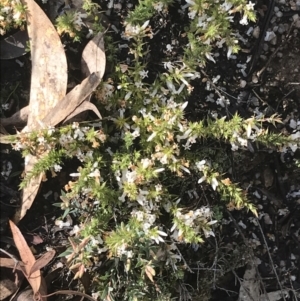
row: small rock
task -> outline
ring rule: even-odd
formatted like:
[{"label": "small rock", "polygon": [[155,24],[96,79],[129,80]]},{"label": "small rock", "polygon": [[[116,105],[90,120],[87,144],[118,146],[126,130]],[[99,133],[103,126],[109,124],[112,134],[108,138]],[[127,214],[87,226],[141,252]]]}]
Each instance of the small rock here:
[{"label": "small rock", "polygon": [[264,51],[268,51],[269,47],[268,44],[264,43],[263,45],[263,49]]},{"label": "small rock", "polygon": [[253,33],[252,34],[254,38],[258,39],[260,34],[260,27],[258,26],[253,29]]},{"label": "small rock", "polygon": [[277,44],[277,36],[275,36],[270,42],[270,44],[275,45]]},{"label": "small rock", "polygon": [[246,86],[247,82],[245,80],[241,80],[240,83],[240,87],[243,88]]},{"label": "small rock", "polygon": [[275,38],[276,36],[276,34],[272,31],[267,31],[264,39],[267,43],[268,42]]},{"label": "small rock", "polygon": [[272,170],[270,169],[272,168],[267,167],[264,169],[263,176],[264,184],[266,188],[268,188],[272,186],[274,181],[274,175]]}]

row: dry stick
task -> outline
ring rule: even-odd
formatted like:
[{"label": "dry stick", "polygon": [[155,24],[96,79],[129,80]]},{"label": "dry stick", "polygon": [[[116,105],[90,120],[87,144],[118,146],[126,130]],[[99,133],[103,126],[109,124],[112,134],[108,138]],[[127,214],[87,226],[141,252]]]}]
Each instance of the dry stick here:
[{"label": "dry stick", "polygon": [[16,269],[18,264],[19,264],[19,260],[17,258],[6,251],[4,249],[0,248],[0,251],[4,253],[8,256],[13,260],[15,264],[13,270],[14,273]]},{"label": "dry stick", "polygon": [[[253,262],[253,263],[255,262],[254,257],[255,257],[252,249],[248,244],[248,243],[239,226],[236,221],[228,209],[227,212],[230,218],[233,222],[235,226],[235,227],[241,236],[243,240],[245,245],[247,246],[250,251],[250,255]],[[267,300],[270,301],[269,297],[267,293],[266,289],[259,272],[256,264],[254,264],[255,269],[259,280],[263,288],[263,290]]]},{"label": "dry stick", "polygon": [[295,292],[295,290],[292,283],[290,275],[290,274],[289,272],[289,277],[290,287],[291,285],[293,295],[295,299],[295,301],[299,301],[297,296]]},{"label": "dry stick", "polygon": [[264,241],[265,245],[267,249],[267,251],[272,268],[279,285],[282,295],[282,298],[286,301],[285,297],[283,293],[283,288],[281,284],[276,270],[270,253],[269,250],[269,248],[262,229],[258,219],[256,218],[255,218],[258,225]]},{"label": "dry stick", "polygon": [[48,297],[59,294],[68,295],[72,294],[75,295],[81,296],[88,299],[88,300],[95,301],[96,301],[95,299],[83,293],[75,291],[69,290],[60,290],[58,291],[50,294],[44,295],[40,295],[43,297]]}]

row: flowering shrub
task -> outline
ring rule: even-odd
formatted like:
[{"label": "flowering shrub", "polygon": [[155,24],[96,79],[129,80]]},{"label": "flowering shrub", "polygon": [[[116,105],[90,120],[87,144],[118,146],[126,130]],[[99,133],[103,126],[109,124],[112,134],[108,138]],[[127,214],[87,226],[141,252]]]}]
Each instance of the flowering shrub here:
[{"label": "flowering shrub", "polygon": [[18,28],[20,27],[24,29],[25,17],[25,9],[23,5],[22,4],[21,0],[2,0],[0,4],[0,35],[4,35],[9,31],[14,28]]},{"label": "flowering shrub", "polygon": [[[216,2],[212,1],[189,0],[181,9],[182,14],[187,14],[191,20],[187,31],[188,43],[181,61],[162,60],[164,71],[151,76],[145,59],[148,49],[144,46],[149,44],[153,35],[149,19],[156,14],[167,14],[169,6],[174,2],[169,0],[153,1],[141,1],[125,22],[122,36],[128,46],[131,62],[127,64],[120,62],[116,64],[114,73],[104,82],[96,93],[103,119],[97,123],[81,124],[76,123],[58,128],[48,128],[32,133],[22,133],[11,138],[15,149],[22,151],[24,156],[29,152],[43,155],[30,174],[25,175],[22,185],[26,185],[29,179],[47,170],[51,170],[53,176],[62,169],[66,158],[77,157],[80,166],[69,175],[73,178],[65,187],[62,193],[60,206],[64,211],[62,218],[56,222],[60,227],[64,227],[64,218],[71,214],[78,222],[72,231],[74,238],[70,241],[74,250],[70,249],[65,253],[70,269],[78,271],[75,277],[81,277],[85,269],[89,268],[96,258],[103,258],[100,270],[95,271],[93,284],[94,298],[98,296],[106,300],[171,300],[176,294],[176,290],[183,282],[185,273],[190,270],[184,250],[188,246],[198,249],[206,238],[212,236],[219,223],[219,208],[232,210],[245,208],[256,215],[256,208],[247,198],[247,192],[231,181],[225,151],[220,151],[223,159],[219,161],[211,145],[229,145],[233,151],[246,150],[251,143],[274,148],[298,143],[292,138],[267,131],[267,125],[281,121],[275,115],[268,118],[261,116],[244,119],[235,114],[231,119],[212,117],[191,121],[186,113],[189,96],[200,77],[199,67],[203,66],[206,59],[214,61],[211,51],[215,47],[227,47],[227,57],[239,49],[230,26],[234,12],[241,12],[240,24],[246,24],[248,19],[254,21],[253,3],[242,0]],[[199,196],[208,194],[205,201]],[[81,247],[75,253],[76,245]],[[172,49],[170,44],[166,52]]]}]

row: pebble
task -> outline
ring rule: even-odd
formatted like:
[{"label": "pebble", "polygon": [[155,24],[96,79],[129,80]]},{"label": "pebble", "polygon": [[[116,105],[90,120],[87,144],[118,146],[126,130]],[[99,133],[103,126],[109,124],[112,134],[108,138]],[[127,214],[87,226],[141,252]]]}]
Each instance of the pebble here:
[{"label": "pebble", "polygon": [[267,31],[265,36],[264,41],[268,41],[266,42],[270,41],[276,37],[276,34],[272,31]]},{"label": "pebble", "polygon": [[279,24],[278,28],[278,32],[279,34],[283,34],[285,32],[285,28],[283,24]]},{"label": "pebble", "polygon": [[264,51],[268,51],[269,47],[268,44],[264,43],[263,45],[263,49]]},{"label": "pebble", "polygon": [[243,88],[246,86],[247,82],[244,80],[240,80],[240,87]]},{"label": "pebble", "polygon": [[270,42],[271,45],[276,45],[277,43],[277,36],[275,36]]},{"label": "pebble", "polygon": [[253,29],[253,33],[252,34],[254,38],[258,39],[260,34],[260,27],[258,26]]}]

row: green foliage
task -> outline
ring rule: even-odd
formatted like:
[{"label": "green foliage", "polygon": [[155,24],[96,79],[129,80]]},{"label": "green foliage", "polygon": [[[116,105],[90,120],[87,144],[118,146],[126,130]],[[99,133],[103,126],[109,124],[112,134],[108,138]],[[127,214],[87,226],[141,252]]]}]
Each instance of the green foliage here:
[{"label": "green foliage", "polygon": [[[155,78],[148,76],[146,56],[152,44],[148,41],[153,37],[148,18],[158,14],[166,14],[173,1],[156,1],[144,0],[130,13],[125,23],[124,35],[128,41],[132,63],[117,62],[112,40],[107,38],[106,49],[110,49],[115,68],[96,93],[103,119],[99,124],[80,124],[76,123],[58,128],[47,128],[36,132],[19,134],[14,137],[14,149],[22,151],[25,157],[30,154],[36,155],[39,159],[31,174],[25,176],[22,187],[28,183],[29,179],[45,171],[60,172],[64,160],[76,157],[80,161],[78,168],[71,173],[72,180],[65,186],[61,198],[61,207],[64,211],[59,225],[68,214],[75,216],[78,223],[76,230],[76,243],[70,240],[73,249],[80,249],[77,253],[70,249],[66,255],[71,269],[78,265],[88,268],[94,258],[102,258],[101,272],[96,275],[91,288],[104,300],[171,300],[184,285],[184,276],[189,269],[187,249],[191,246],[201,248],[208,237],[215,235],[225,207],[230,210],[246,208],[256,215],[256,209],[247,198],[247,193],[237,183],[233,183],[228,170],[230,165],[224,146],[230,146],[232,151],[247,150],[248,142],[274,149],[295,144],[294,139],[266,130],[281,121],[277,117],[244,119],[236,114],[230,118],[206,118],[190,122],[186,109],[193,81],[201,77],[197,67],[204,65],[207,59],[214,60],[210,52],[216,47],[227,45],[229,55],[239,49],[230,26],[231,15],[237,12],[243,16],[242,23],[255,18],[252,5],[243,0],[223,2],[197,0],[188,2],[188,15],[191,20],[186,33],[189,43],[184,49],[184,55],[180,60],[164,62],[164,72],[156,72]],[[58,28],[63,32],[79,34],[82,29],[73,26],[78,14],[74,11],[58,19]],[[85,1],[87,5],[94,9],[91,2]],[[198,195],[205,196],[205,202]]]},{"label": "green foliage", "polygon": [[0,7],[0,35],[4,35],[11,30],[16,28],[20,28],[24,31],[24,26],[26,19],[25,10],[25,6],[23,5],[21,1],[15,0],[1,0]]}]

